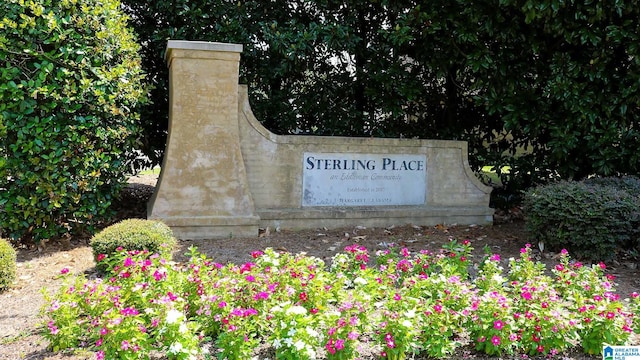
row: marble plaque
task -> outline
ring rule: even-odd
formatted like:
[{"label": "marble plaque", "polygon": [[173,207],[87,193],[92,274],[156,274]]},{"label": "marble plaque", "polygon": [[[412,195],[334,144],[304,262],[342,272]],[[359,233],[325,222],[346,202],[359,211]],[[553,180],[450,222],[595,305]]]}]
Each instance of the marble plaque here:
[{"label": "marble plaque", "polygon": [[426,197],[426,155],[414,154],[369,154],[347,153],[303,153],[303,164],[302,206],[379,206],[402,205],[424,205]]}]

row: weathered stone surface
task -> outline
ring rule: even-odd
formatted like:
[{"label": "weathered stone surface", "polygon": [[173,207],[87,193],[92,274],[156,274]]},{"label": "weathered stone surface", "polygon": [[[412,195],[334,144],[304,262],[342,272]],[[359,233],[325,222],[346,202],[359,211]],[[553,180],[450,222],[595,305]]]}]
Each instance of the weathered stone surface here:
[{"label": "weathered stone surface", "polygon": [[[238,86],[238,65],[241,46],[230,44],[175,42],[169,41],[167,58],[170,68],[170,122],[168,143],[157,189],[149,205],[149,217],[165,221],[180,238],[212,238],[234,236],[257,235],[259,227],[304,228],[345,226],[350,225],[377,226],[411,223],[422,225],[432,225],[440,223],[487,224],[492,222],[493,210],[488,207],[491,188],[482,184],[469,168],[467,143],[459,141],[298,136],[282,136],[271,133],[256,120],[251,111],[245,86]],[[370,181],[359,184],[350,181],[357,189],[333,181],[331,177],[314,178],[304,154],[351,159],[368,159],[376,162],[367,169],[358,169],[358,176],[370,176],[382,168],[384,159],[396,159],[398,174],[413,172],[414,180],[387,181],[376,187]],[[307,180],[307,191],[316,191],[328,201],[304,201],[305,175]],[[379,190],[391,194],[386,197],[379,193],[361,199],[367,205],[359,207],[357,195],[349,194],[349,189],[366,194]],[[388,190],[393,186],[406,186],[414,190],[416,198]],[[350,164],[338,162],[324,167],[331,170],[349,168]],[[334,205],[347,195],[357,200],[343,201],[344,207]],[[415,189],[416,184],[425,183],[425,189]],[[373,205],[388,200],[391,205]],[[327,183],[310,186],[314,181]],[[385,168],[394,168],[390,161]],[[337,179],[342,172],[334,172]]]}]

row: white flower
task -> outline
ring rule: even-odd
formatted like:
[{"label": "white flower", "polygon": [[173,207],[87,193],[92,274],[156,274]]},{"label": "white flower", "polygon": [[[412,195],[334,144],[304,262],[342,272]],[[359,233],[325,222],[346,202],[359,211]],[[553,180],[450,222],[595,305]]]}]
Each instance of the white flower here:
[{"label": "white flower", "polygon": [[166,319],[166,323],[171,324],[175,323],[180,319],[183,317],[183,313],[177,310],[173,309],[171,309],[167,314]]},{"label": "white flower", "polygon": [[407,320],[403,320],[405,321],[402,321],[402,325],[407,328],[412,328],[412,324],[411,321]]},{"label": "white flower", "polygon": [[293,345],[293,341],[292,338],[285,338],[284,341],[285,345],[288,345],[286,346],[291,347]]},{"label": "white flower", "polygon": [[299,340],[294,343],[294,347],[299,351],[305,348],[305,343],[301,340]]},{"label": "white flower", "polygon": [[307,353],[310,359],[315,360],[317,357],[317,355],[315,351],[312,346],[308,345],[306,347]]},{"label": "white flower", "polygon": [[318,337],[319,333],[315,330],[308,326],[307,326],[305,330],[306,330],[307,334],[308,334],[312,337]]},{"label": "white flower", "polygon": [[289,330],[287,334],[288,336],[293,337],[296,333],[296,329],[293,329],[293,328]]},{"label": "white flower", "polygon": [[367,280],[361,277],[357,277],[357,278],[353,280],[354,283],[358,285],[365,285],[367,284]]},{"label": "white flower", "polygon": [[287,309],[285,313],[289,315],[291,314],[302,315],[306,314],[307,310],[304,307],[296,305],[297,306],[293,306]]},{"label": "white flower", "polygon": [[414,318],[416,314],[416,313],[415,309],[411,309],[411,310],[406,311],[405,316],[406,314],[406,317],[410,318]]},{"label": "white flower", "polygon": [[282,345],[282,344],[280,339],[275,339],[273,342],[273,346],[276,350],[277,349],[283,346]]},{"label": "white flower", "polygon": [[182,344],[179,342],[175,342],[170,345],[169,352],[173,354],[177,354],[181,352],[182,352],[183,348]]},{"label": "white flower", "polygon": [[496,282],[500,283],[504,282],[505,279],[499,274],[495,274],[492,276],[492,280]]},{"label": "white flower", "polygon": [[187,332],[188,330],[187,326],[185,322],[181,323],[181,324],[179,328],[179,332],[183,334]]}]

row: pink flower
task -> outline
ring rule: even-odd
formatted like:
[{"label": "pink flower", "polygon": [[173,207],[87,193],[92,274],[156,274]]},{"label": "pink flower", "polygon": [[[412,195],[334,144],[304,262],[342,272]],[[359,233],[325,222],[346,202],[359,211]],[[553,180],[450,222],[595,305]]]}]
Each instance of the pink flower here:
[{"label": "pink flower", "polygon": [[598,266],[603,270],[607,269],[606,268],[606,264],[602,263],[604,262],[599,262]]},{"label": "pink flower", "polygon": [[561,264],[557,264],[556,266],[555,264],[555,269],[560,272],[562,272],[564,270],[564,266]]},{"label": "pink flower", "polygon": [[124,262],[123,266],[125,267],[129,267],[134,265],[136,263],[129,257],[127,257]]},{"label": "pink flower", "polygon": [[499,254],[492,254],[490,258],[489,259],[490,261],[494,261],[499,262],[500,260],[501,259]]},{"label": "pink flower", "polygon": [[401,300],[401,295],[399,293],[395,293],[394,297],[392,298],[397,301]]},{"label": "pink flower", "polygon": [[103,343],[103,339],[101,338],[97,340],[95,344],[96,347],[100,347]]},{"label": "pink flower", "polygon": [[155,273],[154,271],[153,276],[156,281],[160,281],[161,280],[167,276],[165,272],[160,272],[159,270],[155,270]]},{"label": "pink flower", "polygon": [[492,344],[495,346],[501,345],[500,344],[501,340],[499,336],[495,335],[494,335],[491,340]]},{"label": "pink flower", "polygon": [[99,254],[97,257],[97,261],[99,262],[105,259],[106,258],[106,254]]},{"label": "pink flower", "polygon": [[134,316],[139,314],[138,310],[133,307],[128,307],[121,310],[120,309],[120,314],[126,316]]},{"label": "pink flower", "polygon": [[63,267],[60,271],[60,274],[65,274],[69,273],[69,270],[66,266],[64,269]]},{"label": "pink flower", "polygon": [[562,254],[560,255],[568,255],[568,251],[566,249],[562,249],[560,253]]},{"label": "pink flower", "polygon": [[434,305],[434,311],[438,313],[440,313],[442,310],[442,305],[438,304]]},{"label": "pink flower", "polygon": [[96,360],[103,360],[105,359],[105,355],[104,351],[101,350],[96,353]]},{"label": "pink flower", "polygon": [[269,296],[270,295],[266,292],[263,291],[258,293],[254,296],[254,300],[256,300],[267,299]]},{"label": "pink flower", "polygon": [[523,291],[521,294],[522,298],[524,298],[526,300],[531,300],[532,298],[532,297],[531,293],[527,291]]},{"label": "pink flower", "polygon": [[609,319],[613,319],[615,317],[615,313],[614,313],[610,311],[608,313],[607,311],[606,318]]},{"label": "pink flower", "polygon": [[335,354],[336,350],[333,344],[334,343],[334,339],[330,338],[325,347],[330,354]]},{"label": "pink flower", "polygon": [[349,332],[347,336],[348,339],[351,340],[357,340],[358,336],[359,336],[357,332]]},{"label": "pink flower", "polygon": [[639,297],[640,295],[638,292],[633,292],[629,295],[633,298],[634,298],[634,299]]},{"label": "pink flower", "polygon": [[264,253],[261,251],[253,251],[251,254],[251,255],[254,259],[259,257],[263,255]]},{"label": "pink flower", "polygon": [[494,322],[494,329],[498,330],[502,330],[502,329],[504,325],[504,324],[501,320],[497,320],[495,321]]},{"label": "pink flower", "polygon": [[335,346],[336,350],[340,350],[344,349],[344,345],[345,341],[342,339],[337,339],[335,343]]},{"label": "pink flower", "polygon": [[48,327],[51,334],[54,335],[58,334],[59,330],[57,326],[53,325],[56,324],[52,321],[49,321],[48,323]]},{"label": "pink flower", "polygon": [[246,281],[249,282],[255,282],[255,277],[252,275],[247,275],[245,278]]},{"label": "pink flower", "polygon": [[127,340],[123,340],[121,343],[121,349],[126,351],[127,350],[130,348],[130,344]]},{"label": "pink flower", "polygon": [[385,336],[385,339],[387,347],[391,348],[395,348],[395,342],[392,335],[389,333],[388,332]]}]

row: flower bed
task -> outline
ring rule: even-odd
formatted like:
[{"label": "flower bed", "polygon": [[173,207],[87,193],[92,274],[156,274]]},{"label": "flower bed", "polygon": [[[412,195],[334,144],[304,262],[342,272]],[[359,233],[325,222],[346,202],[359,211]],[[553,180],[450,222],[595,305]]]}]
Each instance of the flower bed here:
[{"label": "flower bed", "polygon": [[549,270],[530,258],[530,246],[523,248],[518,259],[509,259],[505,270],[498,254],[488,254],[476,264],[469,260],[471,249],[470,243],[453,241],[439,251],[412,253],[405,249],[394,248],[376,253],[375,266],[369,266],[369,251],[358,245],[350,246],[333,258],[329,268],[320,259],[300,254],[278,253],[271,249],[252,253],[254,261],[240,265],[215,263],[192,248],[188,264],[176,264],[146,252],[121,251],[112,256],[99,256],[100,263],[107,269],[105,277],[92,280],[66,275],[69,283],[54,295],[45,294],[45,334],[54,350],[82,347],[95,352],[97,359],[140,359],[160,350],[171,359],[207,358],[250,359],[258,347],[269,347],[277,359],[355,359],[363,348],[374,349],[382,359],[400,359],[415,354],[445,359],[471,343],[477,351],[491,355],[522,354],[556,354],[579,347],[587,354],[600,354],[603,343],[623,346],[633,331],[640,329],[637,313],[640,308],[639,294],[633,293],[628,301],[621,300],[614,288],[613,277],[605,274],[605,264],[587,266],[573,260],[563,251],[556,266]]}]

